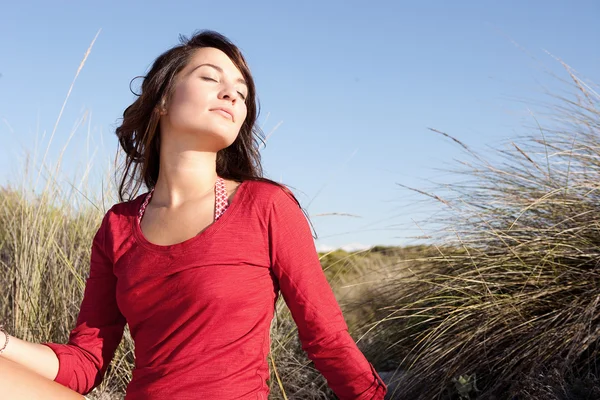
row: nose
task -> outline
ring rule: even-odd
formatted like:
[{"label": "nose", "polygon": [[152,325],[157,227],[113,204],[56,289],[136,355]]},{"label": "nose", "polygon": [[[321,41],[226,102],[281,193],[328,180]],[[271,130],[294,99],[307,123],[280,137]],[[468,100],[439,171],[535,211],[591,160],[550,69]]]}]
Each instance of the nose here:
[{"label": "nose", "polygon": [[233,84],[225,83],[224,84],[219,94],[219,98],[224,100],[231,101],[233,105],[234,104],[235,104],[238,99],[237,92]]}]

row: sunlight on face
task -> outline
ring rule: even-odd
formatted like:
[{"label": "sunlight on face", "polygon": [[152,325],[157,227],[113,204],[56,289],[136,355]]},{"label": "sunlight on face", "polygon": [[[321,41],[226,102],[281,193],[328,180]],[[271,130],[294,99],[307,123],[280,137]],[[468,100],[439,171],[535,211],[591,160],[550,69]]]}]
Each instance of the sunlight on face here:
[{"label": "sunlight on face", "polygon": [[236,138],[247,114],[245,101],[248,94],[248,89],[241,72],[226,54],[215,48],[201,48],[194,53],[186,67],[178,74],[173,94],[167,106],[166,113],[161,118],[161,131],[167,137],[192,137],[196,144],[205,150],[218,151],[232,144]]}]

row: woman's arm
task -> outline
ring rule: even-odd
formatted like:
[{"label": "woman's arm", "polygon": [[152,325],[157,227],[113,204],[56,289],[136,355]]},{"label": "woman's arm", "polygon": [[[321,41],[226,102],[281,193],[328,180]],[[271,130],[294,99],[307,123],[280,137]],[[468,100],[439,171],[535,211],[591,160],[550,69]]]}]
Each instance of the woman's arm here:
[{"label": "woman's arm", "polygon": [[0,357],[0,398],[4,399],[17,400],[46,399],[44,400],[82,400],[86,399],[82,395],[75,392],[34,372],[20,364],[11,361],[3,357]]},{"label": "woman's arm", "polygon": [[[54,380],[58,372],[59,364],[58,357],[49,347],[39,344],[32,343],[16,338],[11,335],[6,348],[0,355],[1,357],[21,365],[32,371],[49,379]],[[3,346],[6,341],[6,337],[4,333],[0,331],[0,346]]]},{"label": "woman's arm", "polygon": [[117,305],[116,292],[117,280],[113,270],[113,250],[112,235],[109,224],[110,210],[104,217],[102,223],[95,236],[92,243],[89,275],[87,279],[83,298],[75,327],[70,333],[68,344],[42,343],[57,355],[59,362],[59,366],[55,381],[81,394],[86,394],[102,382],[105,372],[113,357],[115,351],[121,340],[126,322]]},{"label": "woman's arm", "polygon": [[[75,328],[71,331],[68,344],[49,343],[35,344],[10,336],[6,347],[0,356],[42,376],[55,381],[81,394],[87,393],[100,383],[117,347],[121,340],[126,322],[117,305],[116,296],[116,278],[113,272],[112,245],[107,213],[92,242],[90,269]],[[0,348],[5,345],[6,335],[0,331]]]},{"label": "woman's arm", "polygon": [[387,391],[387,387],[361,352],[348,332],[348,328],[336,299],[322,269],[307,220],[295,200],[282,190],[274,196],[268,220],[271,266],[279,284],[281,292],[298,327],[299,337],[304,351],[327,380],[329,386],[341,400],[376,400],[383,399]]}]

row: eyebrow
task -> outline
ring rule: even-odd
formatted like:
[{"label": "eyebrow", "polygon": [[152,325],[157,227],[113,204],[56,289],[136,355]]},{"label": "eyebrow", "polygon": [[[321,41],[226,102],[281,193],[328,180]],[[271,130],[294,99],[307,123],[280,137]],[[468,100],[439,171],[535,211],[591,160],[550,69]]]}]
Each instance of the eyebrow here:
[{"label": "eyebrow", "polygon": [[[203,63],[205,64],[201,64],[193,68],[190,74],[194,72],[197,69],[203,66],[208,66],[213,68],[221,73],[225,72],[224,71],[222,68],[216,65],[209,63]],[[248,86],[247,82],[242,78],[240,78],[236,81],[247,86]]]}]

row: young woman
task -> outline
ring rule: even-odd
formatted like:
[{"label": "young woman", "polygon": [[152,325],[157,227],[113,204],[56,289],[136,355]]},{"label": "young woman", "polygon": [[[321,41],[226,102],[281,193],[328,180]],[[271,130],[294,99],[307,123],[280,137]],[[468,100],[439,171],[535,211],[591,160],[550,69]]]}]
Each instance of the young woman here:
[{"label": "young woman", "polygon": [[[257,108],[254,82],[243,55],[228,39],[217,33],[204,30],[158,57],[143,82],[140,96],[124,111],[122,125],[115,130],[126,158],[119,189],[120,200],[105,215],[93,241],[90,270],[78,319],[67,344],[32,344],[0,333],[0,397],[10,399],[80,399],[100,383],[128,324],[135,343],[135,368],[126,393],[126,400],[193,399],[267,399],[269,336],[275,303],[281,291],[297,325],[303,349],[340,399],[383,399],[386,386],[352,340],[339,307],[322,270],[307,221],[296,199],[285,187],[263,178],[258,149]],[[134,198],[143,183],[151,190]]]}]

